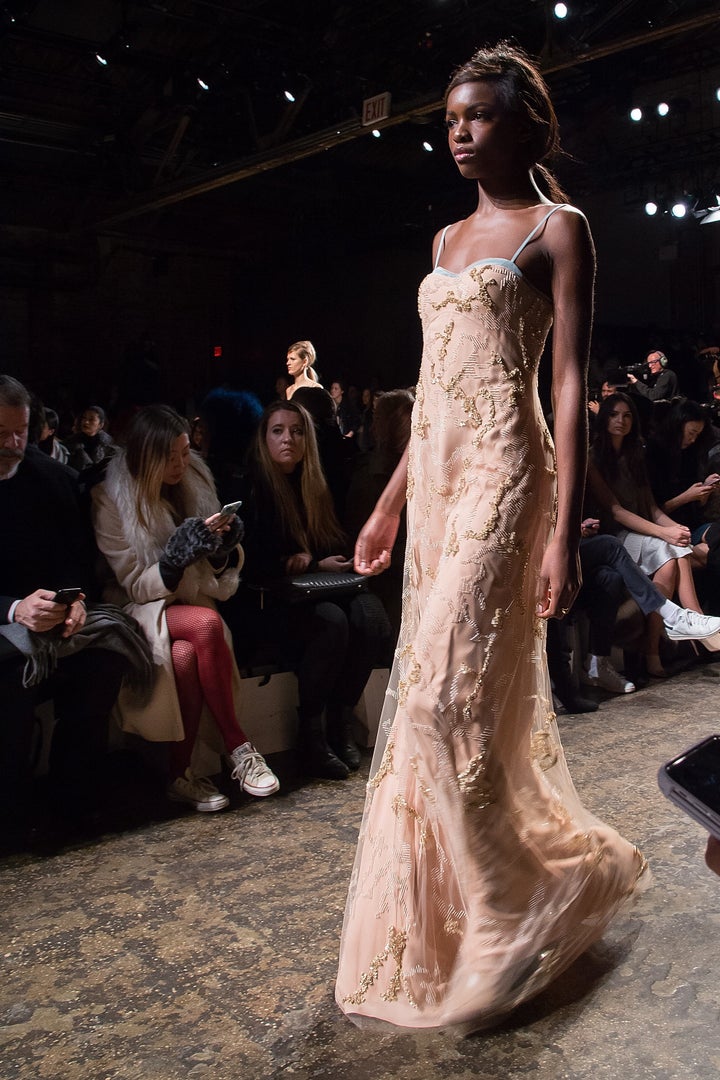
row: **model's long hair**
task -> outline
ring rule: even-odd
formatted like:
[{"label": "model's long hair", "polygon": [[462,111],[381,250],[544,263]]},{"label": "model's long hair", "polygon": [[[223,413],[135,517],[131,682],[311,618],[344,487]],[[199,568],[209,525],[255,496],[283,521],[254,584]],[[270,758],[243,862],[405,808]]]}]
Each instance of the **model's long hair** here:
[{"label": "model's long hair", "polygon": [[316,382],[320,382],[314,367],[317,358],[316,351],[312,343],[308,340],[301,340],[289,345],[287,353],[297,352],[304,361],[307,361],[307,366],[305,372],[310,379]]},{"label": "model's long hair", "polygon": [[[629,395],[619,392],[606,397],[600,404],[595,425],[596,433],[591,447],[592,458],[603,478],[612,488],[619,475],[621,458],[624,462],[632,479],[638,487],[647,487],[649,483],[645,461],[645,444],[642,435],[636,406]],[[621,402],[629,407],[632,418],[632,427],[624,438],[619,455],[615,450],[608,429],[608,422],[614,407]]]},{"label": "model's long hair", "polygon": [[501,41],[494,46],[479,48],[468,61],[456,69],[451,78],[445,97],[458,85],[482,80],[494,83],[507,110],[523,118],[529,133],[527,142],[528,168],[532,169],[539,187],[553,202],[563,203],[568,201],[555,176],[543,162],[560,154],[559,126],[548,88],[537,66],[523,50],[507,41]]},{"label": "model's long hair", "polygon": [[[251,453],[251,460],[256,480],[271,499],[278,522],[283,531],[297,542],[300,550],[313,551],[338,549],[335,553],[339,553],[346,539],[336,517],[332,500],[321,465],[313,421],[308,412],[300,405],[291,400],[274,402],[264,410]],[[273,461],[267,447],[267,432],[274,415],[281,411],[295,413],[304,431],[305,449],[303,459],[297,464],[300,480],[300,502],[287,475],[281,471]]]},{"label": "model's long hair", "polygon": [[168,405],[153,405],[141,408],[131,419],[125,434],[125,457],[127,468],[136,485],[135,505],[139,523],[145,530],[150,531],[154,508],[160,503],[164,503],[178,523],[194,512],[193,508],[184,506],[183,485],[163,485],[162,476],[171,452],[173,443],[181,434],[189,434],[189,426],[186,420]]}]

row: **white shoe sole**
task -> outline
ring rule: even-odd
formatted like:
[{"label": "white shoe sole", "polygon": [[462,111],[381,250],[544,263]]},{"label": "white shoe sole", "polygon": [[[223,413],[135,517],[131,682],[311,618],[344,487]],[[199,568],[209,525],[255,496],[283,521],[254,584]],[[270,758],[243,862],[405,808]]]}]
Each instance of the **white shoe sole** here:
[{"label": "white shoe sole", "polygon": [[720,651],[720,632],[715,632],[705,636],[698,634],[694,635],[685,633],[677,632],[671,627],[666,627],[665,630],[667,638],[676,641],[699,641],[708,649],[712,651]]},{"label": "white shoe sole", "polygon": [[261,788],[248,784],[242,784],[242,790],[251,795],[257,797],[264,797],[269,796],[277,792],[280,787],[279,781],[275,778],[274,783],[270,786]]},{"label": "white shoe sole", "polygon": [[211,803],[207,802],[197,802],[173,793],[168,793],[168,800],[188,806],[200,813],[210,813],[219,811],[224,809],[228,806],[230,801],[226,796],[222,796]]}]

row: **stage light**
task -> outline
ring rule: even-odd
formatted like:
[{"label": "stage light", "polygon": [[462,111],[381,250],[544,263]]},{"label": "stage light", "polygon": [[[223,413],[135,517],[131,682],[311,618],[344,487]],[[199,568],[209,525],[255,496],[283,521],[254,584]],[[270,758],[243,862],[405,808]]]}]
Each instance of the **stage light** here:
[{"label": "stage light", "polygon": [[659,116],[663,117],[667,116],[670,110],[669,105],[665,102],[660,102],[657,106],[657,112]]},{"label": "stage light", "polygon": [[433,148],[432,144],[427,141],[424,141],[422,145],[423,145],[424,150],[427,152],[433,152],[434,148]]},{"label": "stage light", "polygon": [[645,205],[645,213],[649,216],[655,216],[658,211],[658,205],[653,201],[648,201]]},{"label": "stage light", "polygon": [[381,134],[380,130],[376,129],[373,129],[371,133],[375,138],[380,138]]},{"label": "stage light", "polygon": [[101,54],[98,51],[95,55],[96,62],[102,66],[108,66],[108,60]]},{"label": "stage light", "polygon": [[209,84],[200,77],[197,77],[197,82],[200,87],[203,91],[209,91]]},{"label": "stage light", "polygon": [[635,122],[642,120],[643,115],[642,111],[639,107],[635,107],[630,110],[630,119]]},{"label": "stage light", "polygon": [[554,11],[555,17],[562,20],[567,17],[568,13],[568,6],[564,3],[556,3],[554,7]]},{"label": "stage light", "polygon": [[681,202],[677,202],[672,206],[671,211],[672,215],[676,218],[681,219],[685,217],[687,213],[687,208],[686,204]]},{"label": "stage light", "polygon": [[290,103],[294,103],[296,99],[294,95],[291,91],[286,89],[284,92],[284,96],[286,100]]}]

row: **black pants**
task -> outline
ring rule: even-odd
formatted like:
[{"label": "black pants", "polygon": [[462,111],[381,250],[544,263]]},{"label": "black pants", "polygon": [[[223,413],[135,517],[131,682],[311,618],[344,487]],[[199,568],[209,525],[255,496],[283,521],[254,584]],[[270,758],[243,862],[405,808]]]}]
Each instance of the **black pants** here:
[{"label": "black pants", "polygon": [[278,656],[297,675],[300,710],[306,716],[318,715],[328,705],[355,706],[374,666],[387,666],[393,643],[390,624],[382,604],[375,594],[367,592],[332,601],[288,605],[266,593],[260,609],[259,594],[250,592],[239,598],[239,606],[234,606],[230,622],[239,652],[243,649],[241,639],[271,644]]},{"label": "black pants", "polygon": [[31,802],[30,784],[34,765],[31,754],[36,722],[34,712],[37,704],[52,697],[57,721],[51,746],[49,769],[51,777],[58,783],[87,783],[98,778],[98,766],[107,746],[108,715],[117,697],[127,662],[121,654],[101,649],[87,649],[59,661],[56,673],[38,686],[25,689],[21,684],[25,657],[0,637],[0,700],[2,704],[2,722],[0,726],[0,811],[18,814]]}]

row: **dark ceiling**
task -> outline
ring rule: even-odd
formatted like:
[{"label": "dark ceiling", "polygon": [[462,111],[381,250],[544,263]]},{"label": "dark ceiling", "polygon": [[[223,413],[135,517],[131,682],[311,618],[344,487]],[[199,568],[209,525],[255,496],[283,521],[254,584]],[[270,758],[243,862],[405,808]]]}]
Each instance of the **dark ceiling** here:
[{"label": "dark ceiling", "polygon": [[[540,58],[558,107],[568,156],[559,168],[576,201],[606,189],[621,189],[627,201],[641,200],[673,184],[691,188],[701,200],[718,180],[717,128],[720,104],[707,89],[720,74],[720,19],[716,0],[597,0],[568,0],[569,18],[559,22],[543,0],[139,0],[0,0],[0,224],[78,232],[121,232],[155,238],[158,243],[209,244],[250,251],[284,236],[297,251],[311,244],[384,242],[406,230],[427,230],[428,216],[440,222],[461,191],[443,147],[440,101],[450,72],[479,44],[510,36]],[[392,114],[375,139],[360,122],[362,100],[385,91],[392,93]],[[667,85],[672,107],[669,117],[632,126],[626,118],[630,104],[650,104],[657,87]],[[285,88],[296,96],[294,105],[283,98]]]}]

